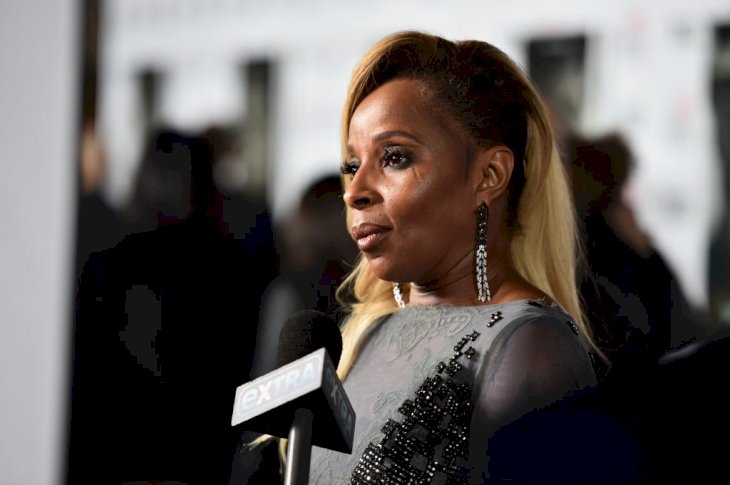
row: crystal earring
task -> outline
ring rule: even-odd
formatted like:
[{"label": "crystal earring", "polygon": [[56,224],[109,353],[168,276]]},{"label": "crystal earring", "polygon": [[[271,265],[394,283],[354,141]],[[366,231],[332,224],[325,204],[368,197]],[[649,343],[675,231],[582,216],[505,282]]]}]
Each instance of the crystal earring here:
[{"label": "crystal earring", "polygon": [[403,295],[400,287],[400,283],[394,283],[393,286],[393,295],[398,307],[401,309],[405,308],[405,304],[403,299]]},{"label": "crystal earring", "polygon": [[489,208],[483,200],[475,211],[477,228],[476,247],[476,255],[475,259],[476,267],[476,279],[478,294],[479,302],[491,301],[491,294],[487,277],[487,237]]}]

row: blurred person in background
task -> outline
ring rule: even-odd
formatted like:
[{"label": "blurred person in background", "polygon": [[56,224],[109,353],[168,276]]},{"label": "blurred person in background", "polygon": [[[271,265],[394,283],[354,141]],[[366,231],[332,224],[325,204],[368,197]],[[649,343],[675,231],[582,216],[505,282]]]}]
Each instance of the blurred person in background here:
[{"label": "blurred person in background", "polygon": [[107,160],[103,142],[99,136],[93,119],[87,122],[83,127],[80,154],[80,193],[78,209],[77,231],[76,280],[80,276],[82,267],[91,253],[112,247],[126,234],[126,228],[117,210],[108,203],[103,191],[107,175]]},{"label": "blurred person in background", "polygon": [[127,213],[133,232],[112,248],[91,254],[84,267],[77,294],[74,351],[70,457],[68,483],[120,483],[142,480],[166,480],[210,485],[229,483],[231,460],[239,438],[230,425],[230,411],[237,386],[248,380],[255,341],[261,295],[277,270],[269,214],[252,203],[258,212],[223,211],[227,197],[216,188],[213,176],[219,137],[210,131],[189,134],[163,127],[151,133],[139,169],[133,202]]},{"label": "blurred person in background", "polygon": [[265,292],[261,307],[260,330],[257,342],[254,375],[261,375],[275,369],[279,332],[286,319],[297,310],[312,309],[318,310],[339,321],[339,305],[336,299],[336,290],[353,265],[356,257],[356,248],[346,229],[345,214],[342,203],[342,183],[339,175],[327,175],[314,180],[305,190],[296,208],[290,216],[279,225],[275,233],[280,257],[279,274]]},{"label": "blurred person in background", "polygon": [[566,166],[582,228],[586,254],[582,270],[582,296],[596,339],[610,359],[611,368],[603,367],[601,385],[578,392],[568,398],[530,412],[498,430],[491,441],[492,474],[496,478],[506,477],[513,483],[577,484],[672,483],[713,484],[725,480],[724,447],[714,445],[725,437],[730,429],[723,380],[729,365],[729,330],[708,333],[708,326],[686,300],[673,273],[654,247],[649,235],[641,227],[625,192],[635,163],[625,138],[615,132],[589,138],[568,133],[562,140]]},{"label": "blurred person in background", "polygon": [[717,41],[710,100],[715,112],[715,125],[714,132],[721,169],[719,176],[721,182],[720,187],[724,204],[717,217],[712,231],[709,252],[709,268],[707,281],[709,289],[709,310],[713,325],[720,330],[730,325],[730,258],[730,25],[727,24],[716,29]]},{"label": "blurred person in background", "polygon": [[572,191],[582,230],[585,249],[584,267],[580,269],[582,280],[581,293],[597,339],[613,363],[614,371],[625,368],[628,373],[637,362],[652,364],[664,353],[702,337],[704,332],[684,294],[677,279],[664,259],[654,246],[650,236],[640,225],[634,210],[627,199],[626,188],[634,166],[633,154],[625,139],[617,132],[591,138],[569,133],[564,139],[565,161],[570,176]]},{"label": "blurred person in background", "polygon": [[[340,304],[335,293],[356,260],[357,250],[347,230],[342,198],[342,181],[340,175],[325,175],[314,180],[305,189],[296,207],[289,216],[279,223],[275,232],[280,259],[280,271],[263,294],[252,374],[254,378],[276,369],[279,341],[279,334],[285,321],[297,310],[312,309],[323,312],[338,322],[342,319]],[[243,436],[242,445],[237,452],[232,477],[232,484],[265,485],[281,482],[280,464],[275,441],[252,453],[246,444],[259,438],[259,434],[246,432]]]}]

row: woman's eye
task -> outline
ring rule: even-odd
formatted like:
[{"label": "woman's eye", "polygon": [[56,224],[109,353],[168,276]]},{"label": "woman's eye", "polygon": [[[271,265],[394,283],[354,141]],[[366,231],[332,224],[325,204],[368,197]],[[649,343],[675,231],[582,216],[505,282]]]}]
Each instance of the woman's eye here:
[{"label": "woman's eye", "polygon": [[411,157],[410,152],[401,148],[388,147],[384,152],[383,157],[383,162],[384,166],[388,166],[396,168],[401,168],[407,165],[411,162]]},{"label": "woman's eye", "polygon": [[359,167],[359,162],[347,161],[341,165],[341,172],[343,175],[347,175],[354,176],[357,171]]}]

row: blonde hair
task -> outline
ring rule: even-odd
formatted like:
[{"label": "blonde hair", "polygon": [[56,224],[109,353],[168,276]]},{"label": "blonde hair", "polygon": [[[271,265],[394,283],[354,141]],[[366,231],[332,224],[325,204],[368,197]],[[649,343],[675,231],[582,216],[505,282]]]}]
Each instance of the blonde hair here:
[{"label": "blonde hair", "polygon": [[[576,224],[576,217],[565,173],[554,141],[547,111],[539,95],[519,66],[500,50],[485,42],[471,40],[454,42],[422,32],[404,31],[383,38],[368,51],[354,68],[343,113],[341,130],[342,154],[345,159],[350,121],[357,106],[374,90],[391,80],[408,78],[421,81],[440,111],[461,125],[479,146],[486,148],[500,144],[508,146],[514,153],[516,162],[509,191],[507,220],[511,227],[510,251],[518,274],[557,302],[573,318],[591,350],[605,360],[604,355],[595,342],[582,310],[576,282],[576,264],[582,256]],[[392,284],[373,275],[365,258],[360,257],[358,263],[339,288],[337,295],[350,312],[342,328],[343,349],[338,371],[339,377],[344,380],[355,361],[367,336],[383,317],[399,310],[392,295]],[[403,285],[404,296],[408,294],[408,285]]]}]

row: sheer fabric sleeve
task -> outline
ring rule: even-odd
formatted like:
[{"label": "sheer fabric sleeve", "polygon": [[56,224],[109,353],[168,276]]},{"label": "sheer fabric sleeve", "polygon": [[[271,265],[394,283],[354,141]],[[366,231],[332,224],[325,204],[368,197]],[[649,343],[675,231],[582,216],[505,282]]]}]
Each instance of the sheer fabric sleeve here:
[{"label": "sheer fabric sleeve", "polygon": [[482,370],[481,381],[475,391],[475,405],[472,419],[470,460],[477,468],[472,470],[481,475],[485,473],[488,460],[487,444],[489,436],[500,427],[535,409],[542,408],[580,389],[596,385],[595,373],[587,350],[583,342],[575,333],[567,317],[562,320],[552,316],[536,316],[521,324],[497,346],[491,350],[494,354]]},{"label": "sheer fabric sleeve", "polygon": [[595,384],[595,375],[585,346],[567,323],[551,318],[537,317],[523,324],[509,336],[486,374],[476,398],[474,414],[490,430],[515,419],[529,411],[549,404],[569,394],[575,390]]}]

